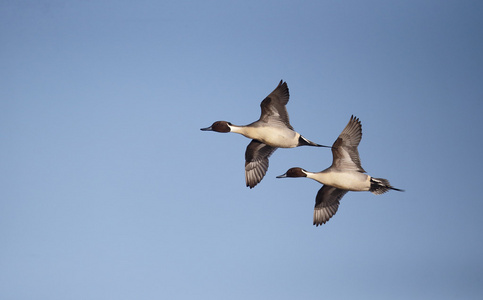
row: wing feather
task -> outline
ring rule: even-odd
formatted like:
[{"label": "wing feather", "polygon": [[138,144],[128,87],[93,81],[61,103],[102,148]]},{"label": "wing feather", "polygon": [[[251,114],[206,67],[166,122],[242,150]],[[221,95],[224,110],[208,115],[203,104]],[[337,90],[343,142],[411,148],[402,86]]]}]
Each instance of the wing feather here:
[{"label": "wing feather", "polygon": [[332,166],[333,167],[340,170],[350,170],[362,172],[365,172],[361,165],[359,153],[357,148],[361,140],[362,136],[362,127],[361,123],[359,119],[351,115],[351,119],[344,129],[332,146],[333,161]]},{"label": "wing feather", "polygon": [[316,201],[315,205],[314,212],[313,224],[317,226],[324,224],[331,218],[335,215],[338,209],[341,198],[349,191],[340,189],[327,185],[323,185],[319,190],[316,197]]},{"label": "wing feather", "polygon": [[272,147],[261,142],[257,140],[252,140],[247,147],[245,154],[245,175],[246,183],[247,187],[253,188],[262,180],[266,173],[268,169],[269,165],[269,158],[273,152],[278,148]]},{"label": "wing feather", "polygon": [[284,83],[282,79],[279,84],[260,104],[261,108],[261,115],[259,121],[265,122],[278,123],[278,122],[282,123],[288,127],[293,130],[293,127],[290,125],[289,118],[286,106],[289,100],[289,91],[286,81]]}]

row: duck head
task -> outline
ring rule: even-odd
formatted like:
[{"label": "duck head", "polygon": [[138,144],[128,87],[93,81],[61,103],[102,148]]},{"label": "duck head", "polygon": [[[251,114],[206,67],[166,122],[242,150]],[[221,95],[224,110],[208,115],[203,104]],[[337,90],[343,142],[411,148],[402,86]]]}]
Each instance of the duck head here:
[{"label": "duck head", "polygon": [[213,131],[222,133],[226,133],[231,131],[230,125],[233,125],[229,122],[225,121],[216,121],[209,127],[205,128],[201,128],[200,130],[205,131]]},{"label": "duck head", "polygon": [[297,167],[293,167],[295,168],[290,168],[285,174],[278,176],[275,178],[279,178],[296,177],[307,177],[306,171],[304,169]]}]

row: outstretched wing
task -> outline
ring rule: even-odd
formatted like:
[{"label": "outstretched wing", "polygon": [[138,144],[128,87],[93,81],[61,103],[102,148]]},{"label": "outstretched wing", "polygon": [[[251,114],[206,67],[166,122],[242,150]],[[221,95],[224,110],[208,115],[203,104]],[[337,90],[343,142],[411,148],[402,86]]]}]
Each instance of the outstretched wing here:
[{"label": "outstretched wing", "polygon": [[324,224],[333,216],[335,215],[338,209],[340,203],[340,199],[349,191],[340,189],[327,185],[323,185],[319,190],[316,197],[316,201],[314,211],[313,224],[317,226]]},{"label": "outstretched wing", "polygon": [[354,171],[365,172],[361,165],[359,154],[357,148],[361,140],[362,136],[362,128],[361,123],[358,118],[352,116],[349,122],[344,129],[332,146],[333,162],[332,167],[337,169],[347,171],[351,170]]},{"label": "outstretched wing", "polygon": [[247,147],[245,154],[245,171],[246,185],[251,188],[255,187],[263,178],[268,170],[269,162],[268,157],[278,148],[267,145],[256,140],[252,140]]},{"label": "outstretched wing", "polygon": [[289,91],[286,81],[284,83],[282,79],[279,84],[272,93],[271,93],[260,103],[261,109],[261,115],[259,121],[265,122],[278,123],[278,122],[282,123],[288,127],[293,130],[293,127],[290,125],[288,113],[286,109],[286,105],[289,100]]}]

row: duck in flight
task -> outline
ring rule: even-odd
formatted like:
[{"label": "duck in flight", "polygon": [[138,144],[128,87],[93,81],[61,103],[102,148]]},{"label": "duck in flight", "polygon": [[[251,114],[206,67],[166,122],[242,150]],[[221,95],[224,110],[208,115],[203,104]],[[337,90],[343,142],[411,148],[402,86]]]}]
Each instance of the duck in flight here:
[{"label": "duck in flight", "polygon": [[261,114],[260,119],[248,125],[238,126],[226,121],[216,121],[209,127],[200,129],[203,131],[213,131],[223,133],[230,132],[239,133],[252,140],[247,147],[245,154],[245,177],[247,187],[253,188],[262,180],[265,175],[269,165],[269,158],[277,148],[292,148],[305,145],[309,146],[324,147],[329,147],[317,144],[307,139],[294,130],[290,123],[286,105],[289,100],[289,90],[286,82],[281,80],[275,90],[266,97],[261,103]]},{"label": "duck in flight", "polygon": [[301,168],[297,167],[289,169],[286,173],[276,178],[295,177],[306,177],[317,181],[323,184],[316,196],[316,201],[314,211],[313,224],[317,226],[324,224],[337,212],[340,200],[349,191],[369,191],[376,195],[385,193],[389,190],[403,191],[390,185],[388,180],[381,178],[375,178],[367,175],[361,165],[359,154],[357,149],[362,137],[362,128],[361,123],[358,118],[352,116],[349,122],[332,146],[333,162],[329,168],[317,173],[309,172]]}]

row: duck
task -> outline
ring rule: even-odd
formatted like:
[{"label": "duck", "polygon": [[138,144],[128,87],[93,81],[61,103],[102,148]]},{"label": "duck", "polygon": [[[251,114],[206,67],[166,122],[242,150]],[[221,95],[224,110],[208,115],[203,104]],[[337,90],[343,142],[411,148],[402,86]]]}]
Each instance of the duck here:
[{"label": "duck", "polygon": [[304,137],[299,133],[294,130],[289,121],[289,117],[286,106],[289,100],[289,89],[287,83],[281,80],[278,85],[260,104],[261,110],[261,114],[258,120],[247,125],[235,125],[227,121],[216,121],[210,126],[205,128],[201,128],[202,131],[212,131],[220,133],[226,133],[231,132],[240,134],[252,140],[248,145],[245,152],[245,178],[246,186],[252,188],[256,186],[264,177],[269,167],[269,157],[279,148],[293,148],[301,146],[328,147],[311,141]]},{"label": "duck", "polygon": [[348,123],[342,132],[333,144],[331,148],[333,159],[332,165],[328,168],[320,172],[310,172],[298,167],[291,168],[284,174],[276,177],[279,178],[287,178],[306,177],[314,180],[324,185],[319,190],[316,197],[313,219],[313,225],[318,226],[324,224],[335,215],[339,207],[340,201],[348,191],[368,191],[378,195],[385,193],[390,190],[394,190],[403,192],[404,190],[393,187],[387,179],[381,178],[375,178],[369,175],[365,174],[367,172],[362,168],[358,150],[358,146],[362,137],[362,125],[360,120],[356,117],[352,115]]}]

